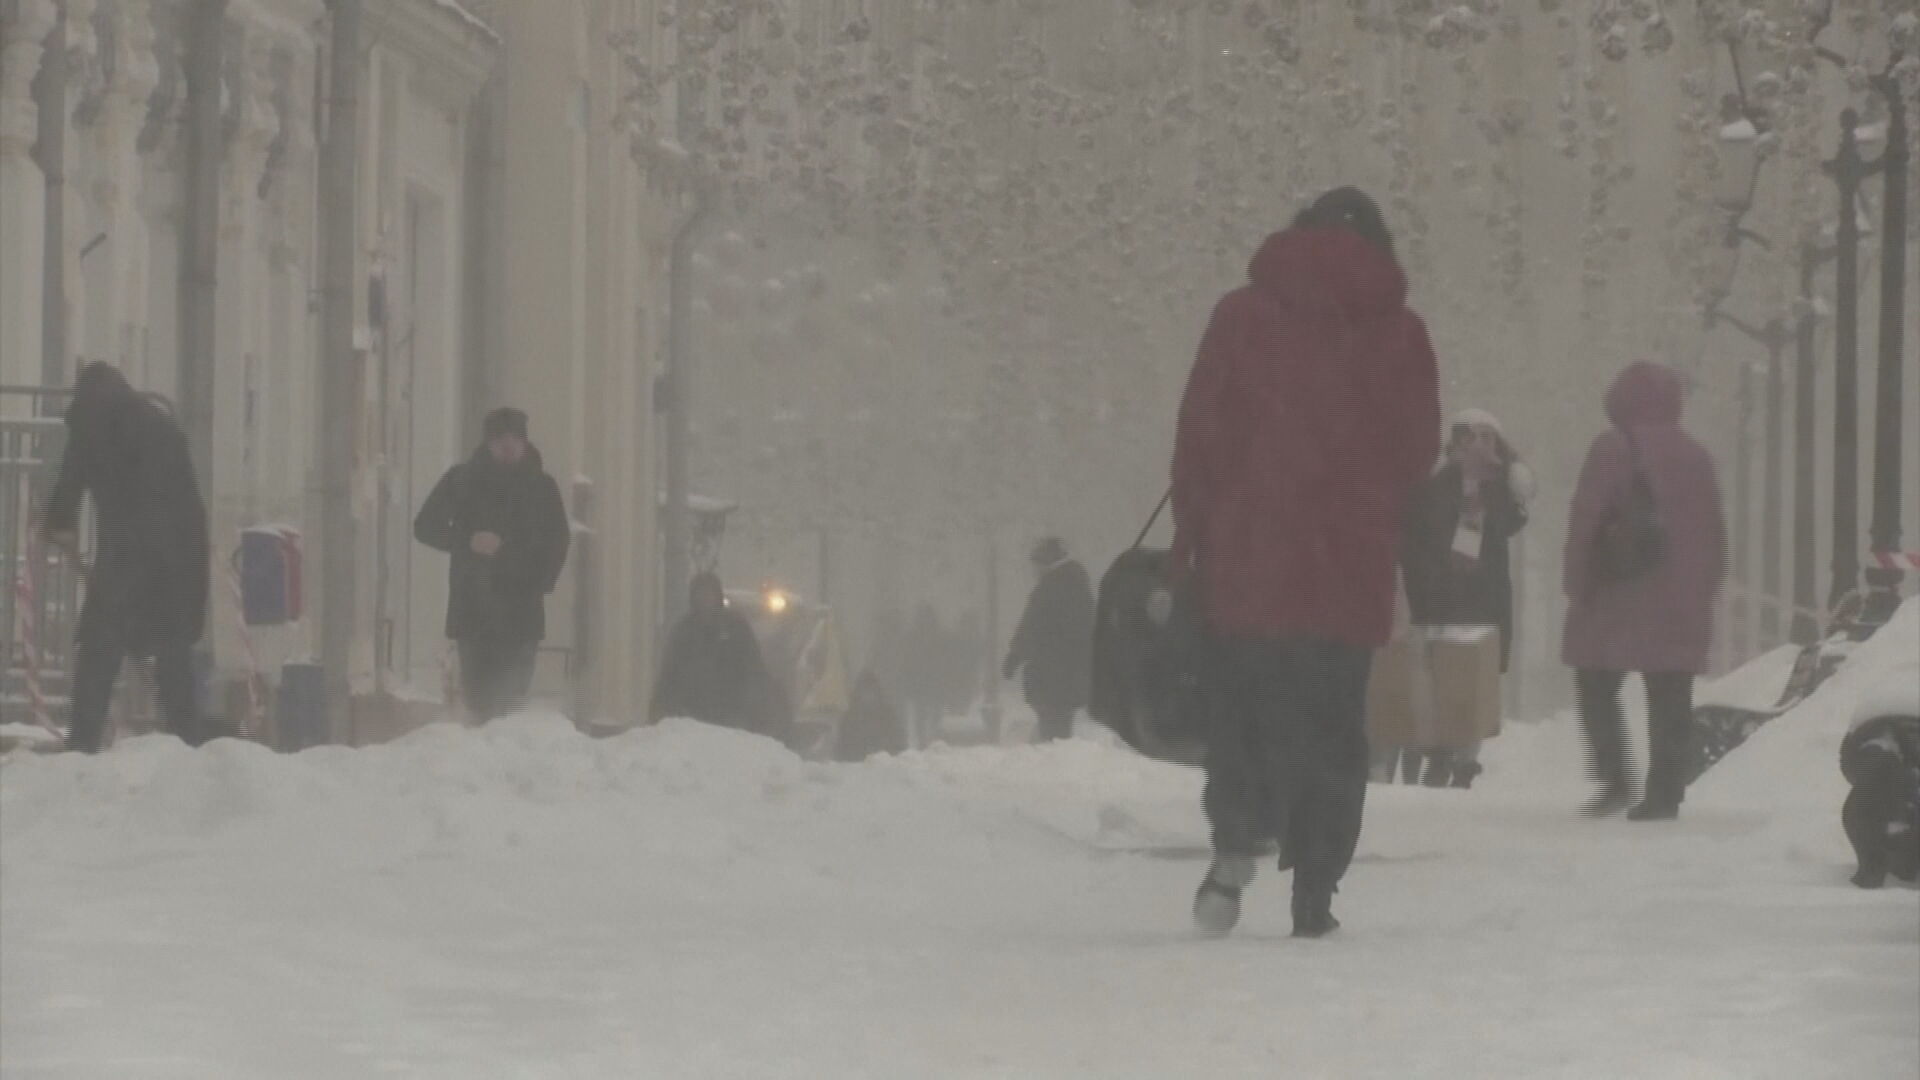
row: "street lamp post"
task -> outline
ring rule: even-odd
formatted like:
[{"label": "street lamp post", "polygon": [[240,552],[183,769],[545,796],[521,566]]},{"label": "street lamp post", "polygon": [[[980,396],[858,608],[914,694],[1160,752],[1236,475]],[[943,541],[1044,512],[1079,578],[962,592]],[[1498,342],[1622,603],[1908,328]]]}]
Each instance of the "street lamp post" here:
[{"label": "street lamp post", "polygon": [[1752,598],[1751,529],[1752,465],[1749,451],[1751,423],[1754,404],[1753,365],[1744,361],[1739,367],[1738,418],[1736,431],[1734,508],[1731,546],[1732,578],[1738,584],[1732,615],[1733,632],[1731,636],[1736,649],[1736,660],[1743,661],[1755,652],[1753,638],[1753,613],[1756,607]]},{"label": "street lamp post", "polygon": [[[1904,92],[1890,71],[1873,82],[1888,103],[1887,142],[1881,159],[1884,191],[1884,217],[1882,227],[1882,291],[1880,313],[1879,369],[1876,398],[1874,500],[1870,539],[1876,552],[1896,552],[1900,546],[1900,516],[1903,397],[1903,381],[1908,167],[1910,152]],[[1875,595],[1862,617],[1871,624],[1891,615],[1903,574],[1893,566],[1874,566],[1865,575]]]},{"label": "street lamp post", "polygon": [[1761,612],[1762,637],[1769,643],[1779,641],[1782,630],[1780,615],[1784,467],[1784,382],[1782,364],[1787,335],[1781,321],[1776,317],[1767,323],[1759,338],[1768,353],[1765,392],[1765,441],[1762,540],[1761,590],[1766,603]]},{"label": "street lamp post", "polygon": [[1812,244],[1804,244],[1801,249],[1799,272],[1800,297],[1796,306],[1795,323],[1796,356],[1795,371],[1795,432],[1792,590],[1793,604],[1790,637],[1795,644],[1805,645],[1818,640],[1822,630],[1816,614],[1816,563],[1814,478],[1815,474],[1816,336],[1818,314],[1813,279],[1824,254]]},{"label": "street lamp post", "polygon": [[1860,571],[1858,485],[1858,368],[1859,248],[1860,244],[1859,195],[1862,181],[1880,171],[1884,160],[1866,161],[1860,153],[1858,112],[1851,108],[1841,111],[1841,142],[1834,158],[1822,164],[1825,172],[1833,178],[1840,192],[1836,237],[1836,283],[1834,457],[1832,512],[1832,582],[1828,603],[1829,610],[1838,610],[1858,585]]}]

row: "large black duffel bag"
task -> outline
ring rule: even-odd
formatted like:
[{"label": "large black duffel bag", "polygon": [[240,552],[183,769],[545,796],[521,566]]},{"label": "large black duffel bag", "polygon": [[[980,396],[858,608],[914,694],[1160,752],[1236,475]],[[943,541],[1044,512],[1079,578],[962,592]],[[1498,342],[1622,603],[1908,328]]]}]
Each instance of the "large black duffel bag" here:
[{"label": "large black duffel bag", "polygon": [[1201,765],[1206,749],[1209,683],[1205,673],[1209,651],[1199,614],[1169,579],[1170,559],[1167,551],[1136,546],[1117,558],[1101,579],[1096,612],[1090,714],[1140,753],[1158,760],[1187,765]]}]

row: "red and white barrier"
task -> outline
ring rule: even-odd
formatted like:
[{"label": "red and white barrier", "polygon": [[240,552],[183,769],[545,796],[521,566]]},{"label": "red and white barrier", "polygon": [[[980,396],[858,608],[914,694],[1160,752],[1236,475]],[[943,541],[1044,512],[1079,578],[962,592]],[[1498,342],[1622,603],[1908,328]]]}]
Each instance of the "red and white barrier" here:
[{"label": "red and white barrier", "polygon": [[227,575],[230,594],[243,653],[247,663],[246,683],[248,696],[248,714],[238,726],[237,734],[247,737],[256,737],[261,734],[263,711],[260,688],[261,676],[258,654],[246,619],[241,577],[236,561],[230,561]]},{"label": "red and white barrier", "polygon": [[1887,570],[1897,570],[1920,571],[1920,551],[1876,551],[1869,553],[1868,558],[1871,564]]},{"label": "red and white barrier", "polygon": [[24,682],[31,714],[36,724],[57,734],[59,730],[52,719],[40,681],[40,659],[36,643],[38,606],[35,580],[42,556],[37,533],[29,529],[22,565],[17,569],[13,586],[15,605],[15,637],[22,645],[22,657],[24,664]]}]

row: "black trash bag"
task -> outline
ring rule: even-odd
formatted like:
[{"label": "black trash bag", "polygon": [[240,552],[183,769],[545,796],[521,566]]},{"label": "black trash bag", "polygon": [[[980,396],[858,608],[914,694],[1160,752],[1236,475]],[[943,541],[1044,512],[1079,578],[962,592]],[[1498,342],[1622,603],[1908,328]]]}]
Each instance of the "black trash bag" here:
[{"label": "black trash bag", "polygon": [[1181,590],[1169,581],[1170,559],[1167,551],[1136,547],[1118,557],[1101,579],[1096,610],[1090,714],[1138,752],[1157,760],[1186,765],[1200,765],[1205,757],[1211,685],[1206,673],[1211,653],[1199,614]]}]

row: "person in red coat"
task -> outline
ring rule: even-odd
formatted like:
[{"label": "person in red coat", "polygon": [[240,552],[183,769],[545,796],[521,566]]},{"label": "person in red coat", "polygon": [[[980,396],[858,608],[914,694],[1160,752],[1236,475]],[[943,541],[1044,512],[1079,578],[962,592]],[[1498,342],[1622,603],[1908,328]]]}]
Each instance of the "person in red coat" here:
[{"label": "person in red coat", "polygon": [[[1679,374],[1663,365],[1641,360],[1628,366],[1615,380],[1604,401],[1611,427],[1593,440],[1571,506],[1563,569],[1568,606],[1563,639],[1563,661],[1576,670],[1577,697],[1594,778],[1601,788],[1585,810],[1596,817],[1623,809],[1631,798],[1619,693],[1627,672],[1642,672],[1649,703],[1649,766],[1644,801],[1628,815],[1637,821],[1675,818],[1683,798],[1692,726],[1692,691],[1695,678],[1705,670],[1712,641],[1712,611],[1727,572],[1726,527],[1715,467],[1709,453],[1680,427],[1684,392]],[[1609,578],[1601,571],[1596,543],[1604,525],[1627,502],[1637,469],[1649,484],[1664,540],[1659,558],[1646,572],[1627,578]]]},{"label": "person in red coat", "polygon": [[1441,449],[1436,362],[1425,325],[1407,306],[1407,283],[1378,207],[1360,190],[1345,188],[1330,192],[1262,245],[1249,266],[1250,281],[1218,302],[1199,347],[1179,416],[1172,470],[1176,571],[1193,591],[1217,645],[1220,706],[1209,741],[1205,806],[1213,831],[1214,861],[1195,899],[1194,919],[1204,932],[1225,933],[1237,922],[1240,896],[1264,841],[1280,830],[1293,868],[1294,933],[1319,937],[1335,927],[1330,902],[1357,846],[1368,764],[1363,707],[1372,651],[1388,641],[1393,617],[1396,555],[1407,507]]}]

